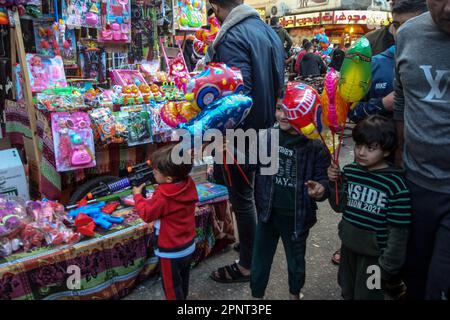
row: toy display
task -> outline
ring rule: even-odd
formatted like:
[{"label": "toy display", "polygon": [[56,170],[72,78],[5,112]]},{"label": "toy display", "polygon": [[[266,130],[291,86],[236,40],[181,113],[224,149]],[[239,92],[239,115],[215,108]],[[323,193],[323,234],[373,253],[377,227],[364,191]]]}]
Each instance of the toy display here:
[{"label": "toy display", "polygon": [[206,24],[206,5],[204,0],[175,0],[174,3],[174,28],[182,30],[196,30],[201,26]]},{"label": "toy display", "polygon": [[323,109],[322,117],[323,123],[334,133],[340,132],[346,121],[349,109],[349,103],[345,102],[341,97],[338,91],[338,87],[339,77],[338,73],[332,68],[331,68],[326,75],[324,80],[325,84],[325,89],[322,95],[322,111]]},{"label": "toy display", "polygon": [[80,91],[73,87],[67,87],[63,88],[49,89],[37,94],[37,108],[39,109],[51,111],[67,111],[85,108],[84,98]]},{"label": "toy display", "polygon": [[352,45],[352,47],[347,50],[340,72],[341,76],[339,83],[339,95],[347,102],[356,102],[361,100],[367,93],[370,87],[371,77],[371,65],[372,51],[370,43],[366,37],[361,37],[357,42]]},{"label": "toy display", "polygon": [[293,128],[310,139],[315,139],[319,138],[319,134],[322,130],[321,119],[321,115],[322,109],[318,93],[310,86],[303,83],[295,82],[289,82],[286,87],[286,91],[282,106],[289,122]]},{"label": "toy display", "polygon": [[140,112],[130,112],[124,113],[122,112],[120,116],[122,120],[128,131],[128,138],[127,140],[128,146],[132,146],[149,143],[152,141],[152,134],[150,126],[149,113],[145,111]]},{"label": "toy display", "polygon": [[240,94],[234,94],[222,98],[216,101],[203,110],[195,117],[188,122],[179,124],[176,128],[188,130],[191,135],[204,134],[206,130],[214,128],[219,130],[225,134],[226,129],[234,129],[243,121],[250,111],[253,103],[251,98]]},{"label": "toy display", "polygon": [[52,57],[56,55],[61,56],[65,65],[73,65],[77,63],[76,50],[76,46],[75,31],[72,29],[67,29],[63,19],[58,23],[43,21],[35,21],[33,23],[34,27],[34,31],[36,50],[39,55]]},{"label": "toy display", "polygon": [[96,164],[94,153],[95,152],[93,135],[90,126],[90,120],[88,114],[83,112],[68,113],[64,112],[51,113],[51,120],[54,145],[59,147],[55,149],[55,154],[56,168],[58,172],[94,167]]},{"label": "toy display", "polygon": [[123,143],[126,139],[128,135],[128,131],[126,126],[122,123],[116,121],[116,119],[109,108],[99,108],[91,111],[89,114],[92,120],[93,127],[96,131],[96,135],[104,144],[115,143]]},{"label": "toy display", "polygon": [[243,78],[241,73],[238,69],[229,67],[222,63],[210,63],[204,71],[190,79],[187,84],[186,93],[186,100],[193,102],[198,108],[202,109],[215,101],[219,98],[234,93],[241,94],[244,90]]},{"label": "toy display", "polygon": [[101,2],[100,0],[63,0],[62,3],[62,19],[66,21],[66,25],[70,28],[78,28],[82,27],[97,28],[101,28],[100,10]]},{"label": "toy display", "polygon": [[86,79],[92,79],[96,80],[100,83],[106,82],[106,54],[104,48],[98,48],[95,43],[89,42],[85,45],[82,45],[79,50],[80,56],[80,64],[82,77]]},{"label": "toy display", "polygon": [[[94,222],[95,226],[99,226],[107,230],[111,228],[112,224],[116,223],[117,224],[123,223],[124,218],[120,217],[114,217],[109,215],[102,212],[102,208],[107,204],[104,201],[89,205],[81,206],[75,209],[70,210],[68,214],[69,217],[76,220],[77,227],[89,227],[83,228],[78,231],[84,231],[85,235],[93,236],[93,230],[89,230],[92,228],[92,222]],[[92,231],[92,233],[86,233],[86,231]],[[92,219],[86,219],[86,216]],[[81,217],[84,221],[80,221]],[[79,218],[80,213],[82,216]],[[89,225],[90,223],[91,227],[87,226]]]},{"label": "toy display", "polygon": [[106,3],[106,15],[101,16],[104,22],[102,23],[103,27],[99,34],[98,40],[102,42],[121,42],[126,43],[131,42],[131,5],[130,0],[107,0]]},{"label": "toy display", "polygon": [[46,89],[53,88],[67,87],[67,83],[62,59],[60,56],[55,56],[54,58],[44,57],[39,55],[33,54],[27,54],[26,57],[30,75],[31,87],[33,92],[40,92]]}]

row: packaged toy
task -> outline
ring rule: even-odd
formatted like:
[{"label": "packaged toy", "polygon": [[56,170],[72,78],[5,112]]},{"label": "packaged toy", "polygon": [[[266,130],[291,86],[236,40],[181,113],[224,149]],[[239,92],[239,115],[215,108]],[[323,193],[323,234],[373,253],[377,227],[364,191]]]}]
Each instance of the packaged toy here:
[{"label": "packaged toy", "polygon": [[85,168],[95,167],[96,163],[94,153],[95,152],[93,135],[88,114],[83,112],[76,112],[71,114],[66,112],[57,112],[51,114],[52,130],[55,149],[55,155],[56,167],[58,172],[67,171]]},{"label": "packaged toy", "polygon": [[67,83],[65,75],[64,67],[62,59],[60,56],[55,56],[54,58],[44,57],[39,55],[33,54],[27,54],[26,58],[29,70],[31,86],[33,92],[40,92],[46,89],[53,88],[67,87]]},{"label": "packaged toy", "polygon": [[90,116],[97,135],[104,144],[115,143],[123,143],[126,139],[128,135],[127,125],[117,121],[109,108],[98,108],[90,111]]}]

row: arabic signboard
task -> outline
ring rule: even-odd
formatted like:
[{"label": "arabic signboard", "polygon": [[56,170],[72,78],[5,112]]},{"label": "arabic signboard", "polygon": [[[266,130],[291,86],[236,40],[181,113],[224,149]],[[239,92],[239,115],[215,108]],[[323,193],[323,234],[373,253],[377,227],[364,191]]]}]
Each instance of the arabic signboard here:
[{"label": "arabic signboard", "polygon": [[334,24],[363,24],[380,25],[384,25],[388,23],[389,17],[387,12],[377,11],[361,11],[346,10],[342,11],[334,11]]},{"label": "arabic signboard", "polygon": [[386,25],[391,17],[391,14],[387,12],[374,11],[339,10],[341,11],[327,11],[307,14],[286,16],[280,19],[280,23],[284,28],[304,27],[321,25],[342,24],[357,24],[380,25],[378,26]]}]

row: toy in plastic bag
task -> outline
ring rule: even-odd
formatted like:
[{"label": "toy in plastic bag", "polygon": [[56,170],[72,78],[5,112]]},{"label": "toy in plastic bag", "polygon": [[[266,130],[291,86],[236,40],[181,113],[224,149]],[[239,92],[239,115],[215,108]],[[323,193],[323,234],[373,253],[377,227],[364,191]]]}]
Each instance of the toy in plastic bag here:
[{"label": "toy in plastic bag", "polygon": [[123,143],[125,140],[128,134],[126,126],[122,123],[116,121],[116,119],[109,108],[99,108],[94,110],[90,111],[90,116],[92,120],[93,126],[96,130],[96,134],[104,144],[115,143]]},{"label": "toy in plastic bag", "polygon": [[55,152],[56,167],[58,172],[67,171],[85,168],[95,167],[96,163],[94,154],[95,150],[92,130],[90,126],[90,120],[88,114],[83,112],[68,113],[64,112],[57,112],[51,114],[52,129]]},{"label": "toy in plastic bag", "polygon": [[37,105],[38,109],[46,110],[51,111],[58,111],[62,112],[87,107],[84,103],[84,98],[80,91],[76,88],[72,87],[49,89],[37,94]]},{"label": "toy in plastic bag", "polygon": [[20,198],[2,195],[0,195],[0,239],[7,237],[15,233],[23,227],[23,222],[27,217],[24,200]]}]

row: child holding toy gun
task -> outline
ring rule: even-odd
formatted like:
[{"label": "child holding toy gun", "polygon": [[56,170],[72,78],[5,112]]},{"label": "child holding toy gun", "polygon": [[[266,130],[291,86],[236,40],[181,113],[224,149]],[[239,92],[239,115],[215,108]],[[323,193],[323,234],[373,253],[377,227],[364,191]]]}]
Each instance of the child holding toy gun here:
[{"label": "child holding toy gun", "polygon": [[189,282],[189,274],[192,255],[195,249],[195,208],[198,201],[198,196],[195,184],[189,174],[192,168],[192,164],[183,164],[177,165],[172,162],[171,153],[174,145],[167,145],[153,153],[152,162],[155,180],[159,185],[150,199],[145,199],[141,193],[146,184],[133,188],[136,211],[145,222],[155,221],[155,229],[156,243],[155,254],[160,257],[164,292],[168,300],[183,300],[187,298]]}]

